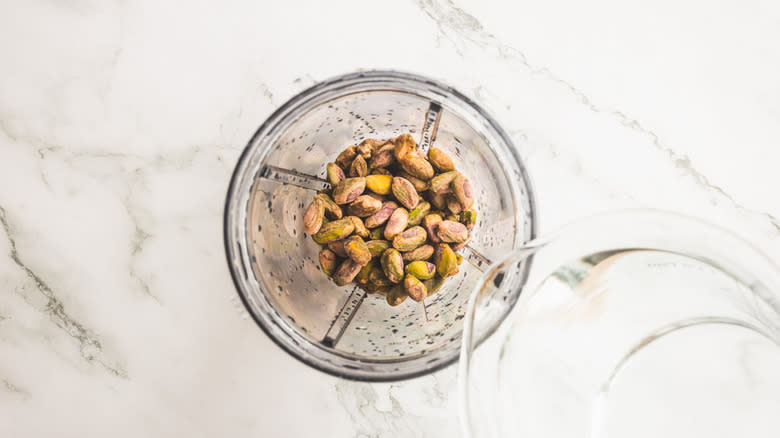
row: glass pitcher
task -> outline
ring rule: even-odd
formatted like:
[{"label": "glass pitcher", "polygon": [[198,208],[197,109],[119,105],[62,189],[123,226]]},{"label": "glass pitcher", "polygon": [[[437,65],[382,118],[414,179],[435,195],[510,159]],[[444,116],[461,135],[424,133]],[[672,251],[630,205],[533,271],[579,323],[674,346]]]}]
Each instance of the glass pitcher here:
[{"label": "glass pitcher", "polygon": [[[774,437],[780,432],[780,271],[774,262],[733,233],[697,219],[654,210],[627,210],[583,219],[528,243],[491,267],[472,295],[465,323],[459,372],[460,418],[467,437],[731,437],[735,436]],[[521,298],[498,329],[491,333],[478,323],[485,308],[506,306],[498,296],[504,288],[521,290]]]}]

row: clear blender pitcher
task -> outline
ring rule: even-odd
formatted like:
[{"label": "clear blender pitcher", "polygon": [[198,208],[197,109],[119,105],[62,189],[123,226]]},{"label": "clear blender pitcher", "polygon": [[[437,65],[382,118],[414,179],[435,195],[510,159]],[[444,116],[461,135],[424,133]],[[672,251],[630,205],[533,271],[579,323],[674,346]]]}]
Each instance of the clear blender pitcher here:
[{"label": "clear blender pitcher", "polygon": [[[229,188],[225,214],[225,249],[234,282],[251,317],[281,348],[310,366],[343,378],[371,381],[399,380],[432,372],[460,358],[461,419],[467,436],[507,437],[664,436],[732,436],[727,426],[750,420],[754,437],[780,430],[778,415],[766,417],[764,412],[780,412],[780,305],[777,298],[780,285],[777,267],[749,245],[728,232],[689,218],[653,211],[621,212],[581,222],[561,231],[538,237],[534,196],[528,175],[509,137],[482,108],[452,88],[426,78],[399,72],[364,72],[337,77],[302,92],[281,107],[261,126],[241,156]],[[474,184],[479,218],[458,275],[421,305],[410,300],[390,308],[381,296],[367,294],[355,287],[338,287],[318,269],[318,246],[302,231],[301,218],[315,191],[326,187],[324,168],[343,148],[367,138],[389,138],[409,131],[423,147],[433,144],[445,151]],[[725,398],[696,389],[731,382],[729,404],[711,403]],[[751,371],[757,385],[738,380],[733,363],[759,363]],[[638,425],[648,419],[665,418],[661,429]],[[749,344],[749,359],[742,360],[740,347]],[[703,415],[710,417],[702,422],[682,420]],[[670,393],[646,392],[654,388],[666,388]],[[748,414],[740,415],[733,408],[747,409]],[[691,376],[709,378],[692,383]],[[698,408],[686,412],[679,404]],[[722,368],[707,366],[712,359]]]}]

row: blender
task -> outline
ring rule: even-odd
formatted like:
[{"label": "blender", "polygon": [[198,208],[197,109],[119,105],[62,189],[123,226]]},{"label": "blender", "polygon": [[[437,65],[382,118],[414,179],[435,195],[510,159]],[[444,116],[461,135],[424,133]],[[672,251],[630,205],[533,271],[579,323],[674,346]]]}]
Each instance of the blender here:
[{"label": "blender", "polygon": [[[450,364],[459,357],[461,334],[469,296],[487,267],[535,236],[536,223],[533,196],[526,170],[508,136],[483,109],[453,88],[429,79],[400,72],[361,72],[331,79],[302,92],[278,109],[258,130],[243,153],[233,175],[225,210],[225,241],[229,265],[239,294],[253,320],[281,347],[304,363],[339,377],[371,381],[399,380],[425,374]],[[304,234],[301,221],[305,208],[317,191],[330,186],[325,179],[325,166],[345,147],[367,138],[388,139],[406,133],[414,135],[422,149],[435,142],[474,183],[475,207],[481,216],[472,232],[474,238],[463,251],[464,261],[457,276],[447,279],[439,292],[425,300],[422,306],[409,300],[396,307],[389,307],[381,296],[367,294],[357,287],[338,287],[320,270],[317,255],[320,247]],[[496,327],[509,308],[483,318],[486,327]],[[504,290],[501,298],[511,305],[518,298],[520,290]]]}]

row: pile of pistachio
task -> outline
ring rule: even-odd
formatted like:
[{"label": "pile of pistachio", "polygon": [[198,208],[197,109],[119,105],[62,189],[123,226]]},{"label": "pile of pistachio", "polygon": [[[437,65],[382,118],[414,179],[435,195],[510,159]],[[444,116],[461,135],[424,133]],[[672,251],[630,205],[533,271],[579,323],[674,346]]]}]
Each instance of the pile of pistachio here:
[{"label": "pile of pistachio", "polygon": [[383,293],[391,306],[398,305],[408,297],[420,302],[440,289],[443,279],[458,274],[462,257],[455,252],[466,246],[472,238],[470,231],[476,223],[477,213],[472,207],[474,202],[473,189],[468,179],[456,170],[451,158],[438,148],[430,148],[426,156],[420,151],[411,135],[405,134],[393,139],[385,140],[368,139],[357,145],[348,146],[326,169],[332,189],[321,191],[307,208],[303,218],[304,229],[323,248],[319,254],[320,268],[340,286],[354,282],[369,293]]}]

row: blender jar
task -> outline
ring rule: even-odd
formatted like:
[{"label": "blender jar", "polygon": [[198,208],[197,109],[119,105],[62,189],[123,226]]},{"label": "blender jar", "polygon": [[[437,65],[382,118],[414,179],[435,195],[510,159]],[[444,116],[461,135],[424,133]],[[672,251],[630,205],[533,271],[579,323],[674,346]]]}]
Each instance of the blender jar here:
[{"label": "blender jar", "polygon": [[[225,211],[225,242],[229,266],[241,299],[254,320],[280,347],[312,367],[348,379],[379,381],[403,379],[431,372],[455,361],[459,357],[462,326],[469,296],[487,267],[535,236],[536,224],[533,197],[525,168],[507,135],[482,108],[452,88],[427,78],[396,72],[364,72],[333,78],[300,93],[276,111],[258,130],[242,154],[231,180]],[[461,252],[464,258],[457,276],[448,278],[441,290],[420,304],[408,299],[397,307],[389,307],[381,295],[369,295],[354,286],[337,287],[320,269],[318,261],[319,246],[302,230],[303,211],[317,191],[325,187],[325,164],[333,160],[343,148],[367,138],[387,139],[409,132],[422,143],[436,143],[473,182],[479,218],[470,245]],[[500,322],[511,306],[496,314],[486,313],[481,321],[489,331]],[[518,297],[518,291],[505,290],[501,299],[511,304]]]}]

